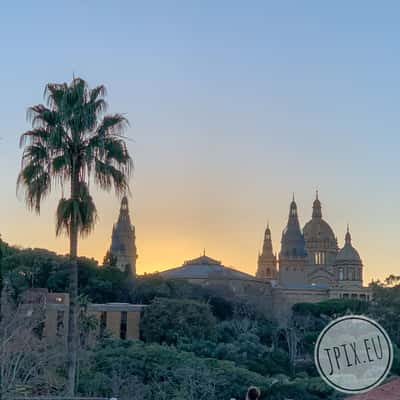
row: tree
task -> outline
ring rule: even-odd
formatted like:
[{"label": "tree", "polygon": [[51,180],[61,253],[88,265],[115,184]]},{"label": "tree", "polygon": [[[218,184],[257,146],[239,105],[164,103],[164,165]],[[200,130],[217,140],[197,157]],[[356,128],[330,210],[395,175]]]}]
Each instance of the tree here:
[{"label": "tree", "polygon": [[180,300],[161,298],[153,300],[155,301],[145,309],[141,324],[141,328],[143,339],[147,342],[153,342],[171,344],[177,344],[179,340],[190,339],[209,339],[215,336],[215,325],[216,321],[208,304],[190,300]]},{"label": "tree", "polygon": [[48,394],[54,391],[60,390],[64,383],[61,377],[55,373],[64,359],[65,353],[64,349],[60,349],[55,343],[51,343],[42,337],[46,318],[45,313],[45,295],[42,291],[34,292],[26,292],[22,298],[17,302],[13,299],[12,291],[9,281],[5,277],[5,286],[1,294],[2,311],[3,315],[0,324],[0,394],[2,399],[20,393]]},{"label": "tree", "polygon": [[[237,366],[232,362],[200,357],[188,352],[179,351],[173,346],[154,344],[149,344],[139,341],[130,341],[115,339],[108,339],[97,345],[86,368],[81,370],[80,387],[80,394],[87,396],[94,395],[108,397],[115,396],[122,399],[165,400],[207,399],[212,400],[220,399],[241,398],[250,384],[261,388],[261,392],[266,392],[271,386],[273,379],[258,374]],[[127,393],[126,390],[135,386],[139,392],[132,391]]]},{"label": "tree", "polygon": [[69,198],[62,197],[58,204],[56,216],[56,234],[66,233],[69,237],[70,247],[70,269],[69,280],[70,306],[68,330],[68,394],[73,395],[75,391],[77,347],[78,338],[77,317],[78,275],[77,267],[78,237],[88,235],[94,227],[97,215],[94,202],[89,192],[89,183],[92,179],[101,189],[110,190],[113,186],[117,194],[122,195],[128,190],[128,179],[132,166],[132,160],[127,149],[123,134],[128,122],[122,114],[104,115],[108,104],[104,101],[105,87],[101,85],[90,89],[86,81],[80,78],[74,78],[70,84],[64,83],[60,84],[48,83],[45,90],[46,105],[40,104],[32,107],[27,111],[33,128],[21,135],[20,145],[23,149],[21,171],[18,177],[17,186],[25,189],[25,198],[28,208],[40,213],[42,200],[49,195],[54,186],[60,186],[63,193],[65,184],[70,186]]}]

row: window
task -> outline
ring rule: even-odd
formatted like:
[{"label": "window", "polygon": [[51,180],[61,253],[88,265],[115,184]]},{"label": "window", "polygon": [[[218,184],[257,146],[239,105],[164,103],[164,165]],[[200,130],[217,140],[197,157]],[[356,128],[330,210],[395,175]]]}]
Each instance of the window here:
[{"label": "window", "polygon": [[339,280],[341,280],[341,282],[344,278],[343,268],[339,268]]},{"label": "window", "polygon": [[324,252],[318,252],[314,253],[314,263],[317,265],[322,265],[326,263],[326,253]]},{"label": "window", "polygon": [[353,280],[354,282],[355,278],[355,272],[354,268],[350,268],[349,271],[349,280]]},{"label": "window", "polygon": [[57,312],[57,316],[56,335],[58,336],[62,336],[64,332],[64,311],[62,310],[58,310]]},{"label": "window", "polygon": [[120,338],[122,339],[126,339],[127,329],[127,313],[128,312],[124,311],[122,312],[121,313],[120,331]]}]

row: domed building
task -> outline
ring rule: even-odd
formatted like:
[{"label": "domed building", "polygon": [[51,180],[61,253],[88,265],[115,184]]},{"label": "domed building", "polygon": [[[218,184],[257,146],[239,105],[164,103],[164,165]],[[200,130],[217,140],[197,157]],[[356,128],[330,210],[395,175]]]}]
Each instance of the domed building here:
[{"label": "domed building", "polygon": [[[316,302],[334,298],[352,298],[369,300],[371,296],[370,288],[363,287],[363,266],[361,258],[357,250],[353,247],[349,230],[346,232],[344,248],[340,249],[334,232],[328,222],[323,219],[321,203],[317,193],[316,197],[313,203],[311,220],[306,223],[302,230],[299,220],[298,208],[294,198],[290,204],[288,222],[282,234],[281,249],[279,253],[277,279],[272,291],[273,307],[277,319],[290,315],[292,305],[301,302]],[[261,275],[263,254],[268,253],[269,268],[273,267],[272,250],[272,243],[268,244],[259,257],[257,272],[259,277],[272,282],[272,278]],[[272,232],[267,226],[266,236],[270,239]]]},{"label": "domed building", "polygon": [[338,254],[335,261],[334,266],[334,271],[337,284],[343,287],[362,287],[363,266],[361,258],[357,250],[353,247],[352,242],[351,235],[348,227],[347,232],[345,238],[345,244]]},{"label": "domed building", "polygon": [[[283,326],[289,322],[293,305],[297,303],[310,302],[314,303],[331,299],[349,298],[371,300],[371,289],[363,286],[363,265],[360,255],[353,245],[349,229],[347,231],[343,248],[339,248],[337,239],[333,229],[323,217],[322,206],[317,193],[313,203],[311,219],[301,228],[298,207],[294,197],[291,202],[286,226],[281,235],[281,246],[278,257],[273,251],[272,234],[269,223],[264,231],[262,251],[258,255],[256,276],[228,266],[204,253],[199,257],[187,260],[181,265],[173,268],[161,269],[160,276],[169,280],[185,280],[202,286],[211,291],[215,290],[218,295],[231,298],[238,296],[257,306],[260,311],[274,317],[279,324]],[[122,200],[119,218],[113,229],[112,242],[109,254],[117,260],[117,266],[123,270],[127,269],[134,277],[136,264],[135,228],[132,224],[129,216],[128,201],[126,197]]]},{"label": "domed building", "polygon": [[[350,231],[347,232],[344,247],[339,250],[337,239],[331,226],[322,217],[322,206],[317,193],[313,204],[311,220],[307,222],[301,231],[298,210],[294,197],[290,205],[288,221],[282,235],[278,264],[279,264],[278,279],[280,287],[314,287],[327,288],[341,286],[353,286],[362,287],[362,262],[358,252],[352,245]],[[263,251],[259,258],[257,277],[262,275],[259,261],[269,258],[269,269],[275,264],[272,255],[271,230],[268,225],[265,235]]]}]

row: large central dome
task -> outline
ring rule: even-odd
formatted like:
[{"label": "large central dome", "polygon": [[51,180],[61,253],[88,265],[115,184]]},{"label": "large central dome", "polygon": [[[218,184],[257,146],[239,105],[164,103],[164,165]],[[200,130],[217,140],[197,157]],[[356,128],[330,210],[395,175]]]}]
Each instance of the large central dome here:
[{"label": "large central dome", "polygon": [[308,253],[312,264],[331,264],[336,257],[338,250],[337,240],[333,231],[329,224],[322,218],[322,210],[321,203],[318,198],[318,193],[313,205],[312,219],[304,226],[303,231],[307,252]]},{"label": "large central dome", "polygon": [[315,240],[318,241],[332,241],[336,242],[336,239],[333,230],[327,222],[323,220],[317,220],[313,219],[307,223],[304,227],[303,232],[305,240],[310,242]]}]

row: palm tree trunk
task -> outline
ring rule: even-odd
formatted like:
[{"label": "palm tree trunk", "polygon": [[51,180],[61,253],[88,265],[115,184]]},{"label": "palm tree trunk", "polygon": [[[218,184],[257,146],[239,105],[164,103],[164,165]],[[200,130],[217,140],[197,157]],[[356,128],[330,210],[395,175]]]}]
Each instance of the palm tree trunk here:
[{"label": "palm tree trunk", "polygon": [[[69,309],[68,332],[67,338],[68,376],[68,383],[67,392],[69,396],[74,396],[76,391],[77,356],[78,348],[78,341],[79,337],[78,333],[79,329],[78,324],[78,270],[77,261],[78,239],[78,225],[74,214],[73,216],[70,228],[70,265],[69,288],[70,304]],[[71,180],[71,199],[78,199],[79,182],[77,174],[73,172],[73,176]]]}]

